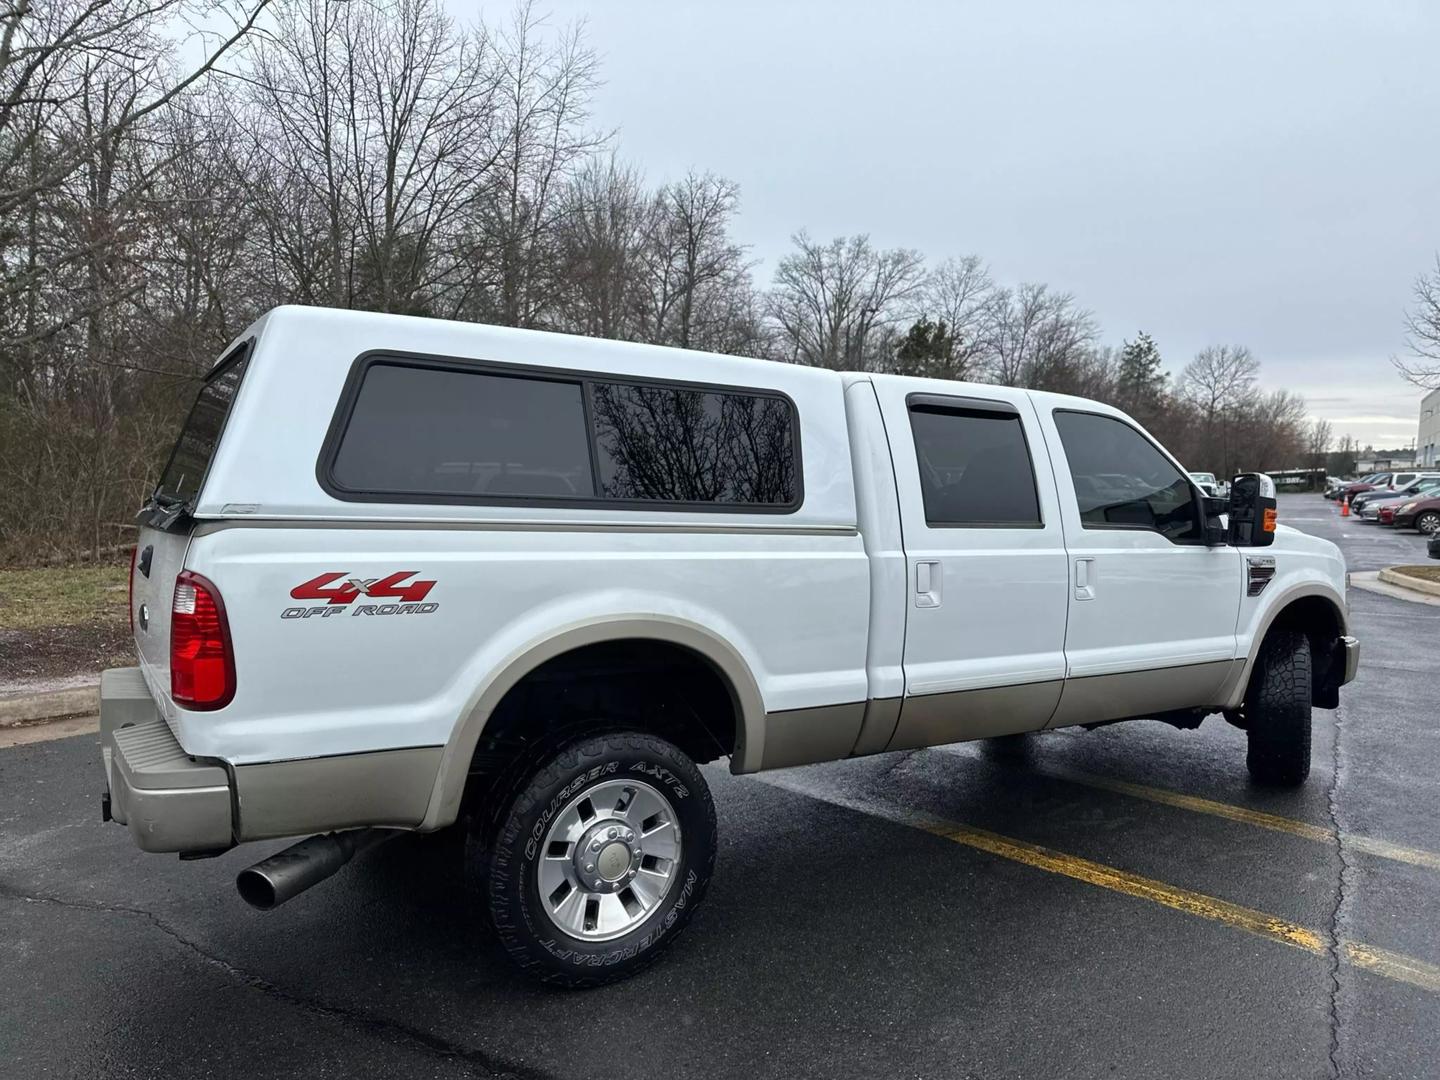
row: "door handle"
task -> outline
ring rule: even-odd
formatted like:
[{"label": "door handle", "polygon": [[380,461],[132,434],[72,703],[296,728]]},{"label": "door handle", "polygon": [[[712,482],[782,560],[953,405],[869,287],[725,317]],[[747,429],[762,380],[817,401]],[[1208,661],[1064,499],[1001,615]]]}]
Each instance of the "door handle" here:
[{"label": "door handle", "polygon": [[1090,600],[1095,598],[1093,579],[1094,577],[1093,558],[1086,557],[1075,559],[1074,590],[1074,597],[1078,600]]},{"label": "door handle", "polygon": [[942,598],[942,567],[940,561],[918,561],[915,565],[915,607],[931,608],[940,606]]}]

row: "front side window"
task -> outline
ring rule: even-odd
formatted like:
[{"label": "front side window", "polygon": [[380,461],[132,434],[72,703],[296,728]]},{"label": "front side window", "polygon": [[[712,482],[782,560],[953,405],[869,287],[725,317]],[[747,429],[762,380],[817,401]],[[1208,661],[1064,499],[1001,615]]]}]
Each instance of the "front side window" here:
[{"label": "front side window", "polygon": [[375,363],[367,368],[330,472],[335,483],[346,491],[414,495],[572,498],[594,495],[581,383],[401,364]]},{"label": "front side window", "polygon": [[1134,528],[1155,530],[1175,542],[1199,541],[1202,536],[1190,481],[1146,438],[1123,421],[1095,414],[1058,410],[1053,414],[1069,465],[1082,523],[1086,528]]},{"label": "front side window", "polygon": [[1018,413],[911,404],[910,416],[927,524],[934,526],[977,526],[1040,527],[1041,521],[1032,463]]}]

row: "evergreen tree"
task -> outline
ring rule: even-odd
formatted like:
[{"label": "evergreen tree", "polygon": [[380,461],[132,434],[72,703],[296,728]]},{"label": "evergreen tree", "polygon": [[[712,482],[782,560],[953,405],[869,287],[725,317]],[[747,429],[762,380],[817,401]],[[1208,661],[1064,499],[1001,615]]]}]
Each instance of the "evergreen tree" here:
[{"label": "evergreen tree", "polygon": [[1117,406],[1144,422],[1146,418],[1155,415],[1163,405],[1167,375],[1161,370],[1162,359],[1157,345],[1148,334],[1142,331],[1134,341],[1125,341],[1120,353],[1116,378]]},{"label": "evergreen tree", "polygon": [[922,317],[912,325],[901,340],[895,352],[895,368],[898,373],[936,377],[947,377],[953,364],[957,342],[944,320],[935,321]]}]

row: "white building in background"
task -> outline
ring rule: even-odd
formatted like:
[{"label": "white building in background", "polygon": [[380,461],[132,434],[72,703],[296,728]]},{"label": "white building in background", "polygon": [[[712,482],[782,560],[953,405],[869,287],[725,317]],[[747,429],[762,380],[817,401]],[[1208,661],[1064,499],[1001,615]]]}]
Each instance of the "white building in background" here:
[{"label": "white building in background", "polygon": [[1356,464],[1356,474],[1360,476],[1373,473],[1396,471],[1419,467],[1418,455],[1409,450],[1374,453],[1358,458]]},{"label": "white building in background", "polygon": [[1416,445],[1416,463],[1423,467],[1435,466],[1440,460],[1440,388],[1432,391],[1422,399]]}]

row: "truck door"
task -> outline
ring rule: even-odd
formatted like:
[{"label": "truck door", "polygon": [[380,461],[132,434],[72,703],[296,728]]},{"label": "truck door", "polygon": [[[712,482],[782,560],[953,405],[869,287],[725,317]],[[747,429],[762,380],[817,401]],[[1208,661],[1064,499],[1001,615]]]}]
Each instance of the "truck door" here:
[{"label": "truck door", "polygon": [[1042,728],[1057,705],[1064,672],[1064,637],[1068,575],[1055,483],[1032,406],[1025,392],[998,387],[973,387],[974,396],[957,395],[955,384],[926,380],[876,377],[875,382],[890,445],[900,506],[907,571],[904,659],[905,692],[890,749],[910,748]]},{"label": "truck door", "polygon": [[1038,393],[1034,398],[1057,474],[1071,580],[1066,639],[1067,683],[1051,726],[1144,715],[1214,703],[1237,661],[1235,631],[1242,586],[1242,558],[1237,548],[1205,545],[1198,498],[1192,481],[1149,437],[1122,416]]}]

